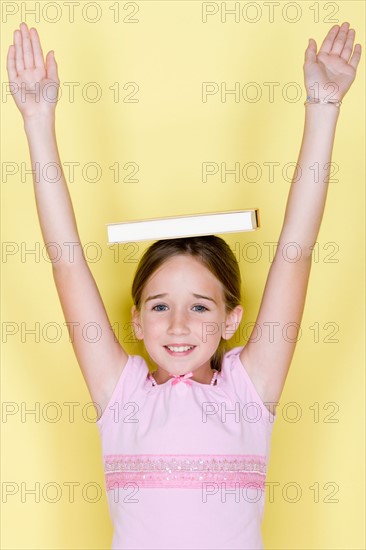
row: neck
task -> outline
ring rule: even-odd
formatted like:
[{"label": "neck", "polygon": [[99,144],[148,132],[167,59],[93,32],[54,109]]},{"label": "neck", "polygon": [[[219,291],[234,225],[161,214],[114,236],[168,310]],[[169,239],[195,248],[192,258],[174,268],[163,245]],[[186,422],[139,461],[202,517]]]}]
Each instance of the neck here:
[{"label": "neck", "polygon": [[[215,370],[210,368],[202,370],[201,371],[202,367],[193,371],[193,375],[190,379],[202,384],[210,384]],[[152,373],[154,378],[158,384],[162,384],[173,378],[169,373],[158,367],[158,369]],[[185,372],[180,374],[186,374]]]}]

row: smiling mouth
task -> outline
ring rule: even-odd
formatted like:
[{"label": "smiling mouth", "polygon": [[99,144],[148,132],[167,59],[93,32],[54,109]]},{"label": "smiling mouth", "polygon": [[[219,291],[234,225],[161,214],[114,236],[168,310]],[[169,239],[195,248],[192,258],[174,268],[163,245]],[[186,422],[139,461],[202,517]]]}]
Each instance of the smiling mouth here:
[{"label": "smiling mouth", "polygon": [[186,353],[191,351],[197,346],[191,346],[188,345],[184,346],[164,346],[169,352],[174,353]]}]

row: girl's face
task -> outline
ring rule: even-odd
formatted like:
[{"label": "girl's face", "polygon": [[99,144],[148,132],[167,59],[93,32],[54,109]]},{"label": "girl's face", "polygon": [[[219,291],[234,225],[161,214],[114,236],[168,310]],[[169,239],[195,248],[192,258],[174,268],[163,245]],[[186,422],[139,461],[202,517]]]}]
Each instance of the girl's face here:
[{"label": "girl's face", "polygon": [[[218,347],[221,338],[230,339],[238,327],[242,316],[242,307],[238,305],[230,315],[226,315],[222,284],[204,265],[190,255],[178,255],[169,259],[151,276],[143,291],[140,312],[133,305],[132,314],[137,338],[142,339],[149,355],[158,367],[171,374],[180,375],[199,370],[201,377],[211,372],[210,360]],[[170,351],[166,346],[194,346],[190,352]]]}]

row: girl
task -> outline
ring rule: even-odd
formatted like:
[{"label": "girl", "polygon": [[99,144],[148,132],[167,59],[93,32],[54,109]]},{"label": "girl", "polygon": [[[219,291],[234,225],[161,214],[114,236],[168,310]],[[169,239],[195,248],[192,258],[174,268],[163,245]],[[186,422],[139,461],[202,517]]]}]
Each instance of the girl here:
[{"label": "girl", "polygon": [[[246,345],[228,349],[226,344],[236,331],[242,318],[240,268],[225,240],[212,235],[158,241],[146,250],[137,269],[132,287],[133,301],[132,316],[137,338],[142,340],[156,369],[152,374],[142,356],[128,354],[115,338],[99,293],[80,246],[76,247],[73,262],[68,255],[70,241],[80,245],[74,213],[64,177],[48,186],[41,166],[54,161],[61,167],[55,136],[55,111],[59,81],[54,51],[47,53],[45,64],[37,31],[23,23],[14,33],[14,45],[9,46],[7,66],[14,99],[23,117],[33,168],[39,163],[34,185],[38,213],[45,244],[57,242],[63,258],[55,260],[49,250],[55,282],[66,321],[74,322],[73,347],[91,396],[99,412],[97,423],[101,438],[108,500],[114,527],[112,549],[262,549],[261,524],[264,505],[264,490],[275,408],[280,398],[297,341],[296,332],[285,340],[278,336],[287,322],[298,328],[302,318],[311,265],[312,248],[317,238],[325,205],[332,148],[342,100],[354,80],[361,53],[361,45],[353,46],[355,33],[347,22],[330,28],[318,53],[315,41],[311,38],[305,52],[304,75],[308,97],[305,103],[305,128],[298,162],[303,175],[292,182],[276,255],[270,269],[256,324],[260,328],[273,321],[279,326],[274,339],[250,339]],[[100,323],[102,337],[91,345],[78,329],[91,319]],[[312,180],[314,161],[323,169],[318,182]]]}]

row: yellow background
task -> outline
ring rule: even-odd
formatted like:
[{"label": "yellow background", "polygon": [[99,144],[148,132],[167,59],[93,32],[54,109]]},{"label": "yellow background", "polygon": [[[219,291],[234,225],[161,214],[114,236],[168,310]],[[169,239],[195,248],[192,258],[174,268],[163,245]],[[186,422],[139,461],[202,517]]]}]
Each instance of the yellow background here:
[{"label": "yellow background", "polygon": [[[119,245],[120,259],[115,262],[113,248],[107,245],[106,224],[132,219],[259,207],[262,227],[255,233],[222,235],[232,248],[242,253],[244,243],[258,242],[263,256],[256,262],[240,259],[245,313],[242,325],[255,321],[270,265],[268,243],[279,239],[290,183],[281,174],[285,164],[297,161],[304,123],[303,61],[308,38],[313,37],[319,46],[332,24],[347,21],[356,29],[356,41],[364,45],[365,4],[360,1],[335,2],[336,10],[318,1],[319,19],[315,21],[314,2],[296,2],[301,9],[300,21],[291,23],[281,15],[285,2],[275,9],[275,20],[269,23],[268,10],[261,1],[262,16],[256,23],[230,17],[221,23],[220,10],[203,24],[201,1],[138,1],[135,7],[120,3],[120,22],[114,22],[111,7],[117,2],[99,2],[102,17],[94,24],[82,19],[81,5],[75,8],[75,21],[69,24],[67,8],[60,2],[62,13],[59,22],[35,21],[34,15],[19,13],[2,20],[1,80],[7,81],[6,54],[14,32],[22,20],[39,30],[44,54],[54,48],[62,91],[56,113],[56,129],[61,162],[80,162],[69,186],[82,243],[98,243],[102,256],[90,265],[112,323],[119,323],[119,339],[129,353],[144,354],[142,347],[132,341],[130,333],[131,286],[137,262],[149,243],[139,243],[136,253]],[[281,399],[274,428],[267,482],[278,483],[273,503],[267,497],[263,525],[265,549],[364,549],[364,176],[364,51],[356,80],[341,106],[332,160],[338,166],[337,181],[330,183],[325,213],[318,239],[318,257],[314,258],[300,338]],[[2,547],[8,549],[100,549],[110,547],[112,529],[105,492],[99,437],[90,409],[81,410],[92,401],[72,350],[47,255],[21,257],[21,250],[43,247],[30,173],[22,183],[19,173],[2,180],[2,241],[17,246],[18,252],[2,260],[2,402],[13,402],[20,412],[2,419]],[[30,159],[22,119],[11,97],[2,98],[2,162],[24,163],[30,171]],[[202,162],[227,163],[228,168],[256,161],[263,172],[258,182],[236,181],[232,175],[223,183],[219,174],[202,183]],[[257,102],[235,101],[231,94],[222,102],[219,93],[201,101],[201,82],[226,82],[228,89],[254,81],[260,85],[263,97]],[[102,169],[102,179],[93,183],[82,178],[82,166],[96,161]],[[89,82],[97,82],[103,93],[96,103],[85,101],[80,90]],[[281,91],[291,81],[303,88],[302,98],[294,102],[284,101]],[[295,401],[302,414],[297,423],[286,420],[285,405]],[[282,493],[288,484],[298,483],[303,493],[297,502],[289,502],[295,492]],[[130,162],[138,164],[137,182],[122,181],[132,169],[122,169]],[[40,483],[40,503],[22,491],[21,482],[29,489]],[[34,408],[38,402],[41,413],[39,423],[30,414],[22,421],[21,410]],[[129,82],[138,83],[137,102],[122,101],[134,89],[122,87]],[[73,102],[69,101],[65,82],[79,82]],[[270,182],[265,162],[279,162],[274,181]],[[17,492],[4,503],[4,483],[13,483]],[[46,405],[56,402],[62,415],[58,423],[48,420],[56,412]],[[267,82],[278,82],[273,103],[269,102]],[[66,402],[77,403],[74,422],[70,422]],[[114,183],[110,165],[120,163],[120,180]],[[115,103],[109,86],[120,84],[120,101]],[[66,483],[75,483],[75,502],[70,502]],[[104,489],[97,503],[90,502],[96,494],[89,483]],[[40,326],[40,341],[23,330]],[[59,341],[51,342],[57,333],[46,324],[58,323]],[[48,483],[60,487],[59,502],[50,502],[57,494]],[[136,24],[122,21],[135,11]],[[18,332],[5,338],[11,322]],[[319,486],[319,503],[314,497],[314,487]],[[319,407],[319,421],[315,422],[314,408]],[[242,346],[248,334],[234,343]],[[48,20],[56,17],[49,7]],[[88,486],[87,500],[81,495]],[[90,8],[89,20],[96,14]]]}]

